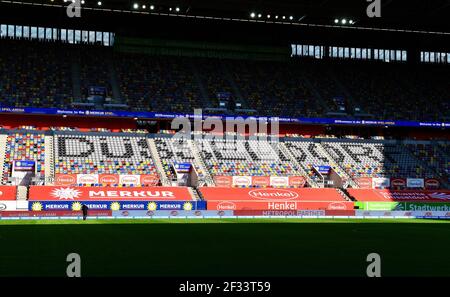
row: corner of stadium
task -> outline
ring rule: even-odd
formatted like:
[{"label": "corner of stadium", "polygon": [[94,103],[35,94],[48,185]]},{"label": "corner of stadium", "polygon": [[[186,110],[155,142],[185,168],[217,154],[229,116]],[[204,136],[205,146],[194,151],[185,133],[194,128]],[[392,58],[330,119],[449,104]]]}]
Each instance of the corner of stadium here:
[{"label": "corner of stadium", "polygon": [[[79,268],[85,277],[150,277],[237,278],[344,277],[402,276],[450,276],[450,257],[444,249],[450,245],[450,34],[448,1],[353,0],[341,1],[236,0],[220,1],[190,0],[146,1],[103,0],[0,0],[0,277],[75,277]],[[254,292],[269,293],[264,282]],[[70,266],[79,259],[82,266]]]}]

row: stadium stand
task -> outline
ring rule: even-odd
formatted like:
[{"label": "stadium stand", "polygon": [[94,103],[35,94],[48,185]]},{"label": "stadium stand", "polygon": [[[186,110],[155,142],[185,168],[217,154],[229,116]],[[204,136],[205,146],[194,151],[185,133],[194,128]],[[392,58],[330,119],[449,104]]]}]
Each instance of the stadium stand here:
[{"label": "stadium stand", "polygon": [[18,160],[28,160],[36,162],[36,173],[45,177],[45,136],[41,134],[30,133],[12,133],[7,136],[5,154],[3,168],[2,183],[6,184],[11,176],[13,164],[13,161]]},{"label": "stadium stand", "polygon": [[24,46],[23,42],[10,40],[2,40],[2,46],[0,46],[0,97],[4,106],[17,107],[52,107],[56,106],[63,107],[67,107],[73,98],[72,87],[71,71],[68,54],[61,45],[56,45],[49,43],[35,42],[31,41]]},{"label": "stadium stand", "polygon": [[297,168],[291,165],[288,158],[277,148],[277,143],[261,140],[226,140],[222,139],[208,140],[196,140],[195,142],[201,153],[203,159],[211,175],[219,175],[240,176],[244,175],[261,176],[288,176],[297,174]]},{"label": "stadium stand", "polygon": [[336,162],[342,165],[348,174],[352,177],[387,177],[391,176],[402,177],[427,177],[432,174],[429,169],[425,168],[407,149],[404,145],[398,144],[394,141],[377,142],[373,141],[330,141],[322,142],[322,144],[331,155]]},{"label": "stadium stand", "polygon": [[317,167],[325,165],[330,165],[338,174],[342,174],[341,170],[334,160],[330,159],[325,155],[321,153],[320,147],[320,143],[311,141],[292,141],[288,140],[284,142],[285,145],[290,151],[297,161],[304,169],[307,173],[310,178],[317,181],[319,177],[313,167]]},{"label": "stadium stand", "polygon": [[184,112],[192,112],[194,107],[202,107],[200,96],[199,86],[195,81],[189,63],[186,59],[175,57],[166,57],[131,54],[115,55],[115,63],[119,79],[121,94],[129,106],[134,110],[148,110],[161,111]]},{"label": "stadium stand", "polygon": [[[262,115],[324,117],[331,112],[352,117],[364,114],[373,118],[393,120],[394,119],[440,121],[450,117],[448,105],[448,69],[424,69],[430,65],[409,66],[395,63],[391,64],[374,61],[312,61],[300,59],[273,62],[181,57],[122,53],[114,53],[106,49],[90,46],[79,49],[51,43],[33,42],[33,47],[21,46],[24,41],[3,41],[0,54],[0,77],[2,84],[0,95],[5,105],[17,107],[33,106],[38,107],[69,107],[76,93],[85,97],[90,86],[104,86],[115,101],[126,104],[130,110],[192,112],[194,108],[218,107],[218,93],[228,93],[235,99]],[[37,77],[29,73],[41,73]],[[404,104],[414,100],[415,104]],[[19,59],[26,55],[28,59]]]},{"label": "stadium stand", "polygon": [[146,138],[142,137],[120,136],[114,136],[84,135],[80,134],[68,135],[57,134],[55,137],[55,173],[58,174],[129,174],[133,175],[158,174],[152,158]]},{"label": "stadium stand", "polygon": [[174,174],[173,167],[176,163],[189,163],[193,165],[197,172],[199,178],[204,178],[204,174],[203,171],[198,164],[196,164],[195,158],[187,140],[182,138],[178,139],[173,139],[165,137],[161,137],[154,139],[157,150],[166,174],[170,178],[174,178]]}]

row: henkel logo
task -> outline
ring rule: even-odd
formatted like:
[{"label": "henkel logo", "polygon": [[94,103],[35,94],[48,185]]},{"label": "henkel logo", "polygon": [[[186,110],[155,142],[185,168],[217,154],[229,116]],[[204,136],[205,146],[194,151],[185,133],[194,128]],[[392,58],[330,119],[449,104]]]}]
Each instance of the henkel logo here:
[{"label": "henkel logo", "polygon": [[358,186],[362,188],[372,188],[372,182],[370,178],[359,178],[357,181]]},{"label": "henkel logo", "polygon": [[0,193],[0,197],[3,196],[3,192],[1,190]]},{"label": "henkel logo", "polygon": [[231,177],[216,177],[215,180],[216,185],[219,187],[230,187],[231,185]]},{"label": "henkel logo", "polygon": [[425,182],[425,186],[427,187],[431,187],[435,188],[439,187],[440,184],[438,180],[434,179],[427,179]]},{"label": "henkel logo", "polygon": [[391,184],[393,186],[399,186],[403,187],[406,186],[406,181],[403,179],[392,179]]},{"label": "henkel logo", "polygon": [[257,185],[268,186],[270,183],[270,181],[268,177],[253,177],[253,185]]},{"label": "henkel logo", "polygon": [[272,200],[276,199],[289,200],[295,199],[299,197],[299,195],[295,192],[289,190],[279,189],[257,189],[259,190],[253,190],[248,192],[249,196],[250,196],[257,199]]},{"label": "henkel logo", "polygon": [[290,177],[290,185],[293,186],[298,186],[303,187],[306,183],[306,179],[303,177]]},{"label": "henkel logo", "polygon": [[137,177],[135,176],[122,176],[121,179],[121,183],[134,184],[138,184],[139,182]]},{"label": "henkel logo", "polygon": [[297,210],[297,202],[268,202],[267,207],[270,210]]},{"label": "henkel logo", "polygon": [[92,184],[97,182],[97,177],[93,175],[81,175],[79,179],[80,183],[87,184]]},{"label": "henkel logo", "polygon": [[338,202],[333,202],[335,203],[330,203],[328,206],[328,210],[347,210],[347,208],[346,204]]},{"label": "henkel logo", "polygon": [[59,175],[58,177],[57,175],[56,181],[58,184],[65,185],[69,185],[76,184],[76,180],[75,176],[67,175]]},{"label": "henkel logo", "polygon": [[246,177],[236,177],[234,180],[234,184],[237,185],[242,185],[247,186],[251,184],[251,182],[250,178]]},{"label": "henkel logo", "polygon": [[141,183],[146,184],[156,184],[158,180],[158,177],[154,176],[146,176],[142,177]]},{"label": "henkel logo", "polygon": [[286,178],[278,177],[273,177],[271,180],[271,185],[274,186],[287,186],[287,180]]},{"label": "henkel logo", "polygon": [[119,183],[118,176],[112,175],[101,175],[100,178],[100,183],[105,184],[117,184]]},{"label": "henkel logo", "polygon": [[217,210],[236,210],[236,204],[232,202],[229,201],[225,201],[220,203],[217,205]]}]

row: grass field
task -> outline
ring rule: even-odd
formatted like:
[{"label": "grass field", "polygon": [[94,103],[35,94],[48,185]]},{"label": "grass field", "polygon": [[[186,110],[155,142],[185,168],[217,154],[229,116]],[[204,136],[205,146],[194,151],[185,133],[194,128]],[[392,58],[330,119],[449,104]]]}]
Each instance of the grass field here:
[{"label": "grass field", "polygon": [[82,265],[82,276],[365,276],[367,264],[366,258],[369,253],[375,252],[381,255],[382,276],[450,276],[450,225],[448,221],[414,220],[297,219],[190,219],[153,220],[89,220],[85,222],[68,220],[0,221],[0,276],[64,276],[67,267],[66,256],[70,253],[80,253]]}]

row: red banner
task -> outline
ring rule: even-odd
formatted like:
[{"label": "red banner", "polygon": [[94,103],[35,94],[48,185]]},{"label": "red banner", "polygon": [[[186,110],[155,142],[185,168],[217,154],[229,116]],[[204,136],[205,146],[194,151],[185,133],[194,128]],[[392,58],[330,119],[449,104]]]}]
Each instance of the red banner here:
[{"label": "red banner", "polygon": [[309,210],[335,210],[346,211],[354,209],[354,203],[347,201],[323,202],[325,201],[317,202],[284,201],[234,201],[230,200],[218,201],[207,201],[207,210],[218,210],[227,211],[225,210],[254,211],[258,210],[261,211],[265,210],[274,211],[286,211]]},{"label": "red banner", "polygon": [[450,191],[446,190],[431,191],[411,190],[398,191],[392,190],[378,190],[374,189],[370,190],[362,189],[348,189],[349,194],[359,201],[369,201],[400,202],[450,202]]},{"label": "red banner", "polygon": [[193,200],[190,194],[187,187],[140,187],[136,188],[100,187],[69,187],[47,186],[30,186],[29,199],[31,201],[128,201],[182,201]]},{"label": "red banner", "polygon": [[0,186],[0,201],[7,201],[16,200],[17,198],[17,188],[14,186]]},{"label": "red banner", "polygon": [[340,195],[336,189],[330,188],[323,189],[313,188],[296,188],[288,189],[266,188],[262,189],[242,188],[230,188],[208,187],[199,188],[206,201],[220,201],[224,200],[233,201],[244,201],[248,202],[257,201],[301,201],[303,202],[308,201],[312,202],[321,201],[345,201],[345,199]]}]

